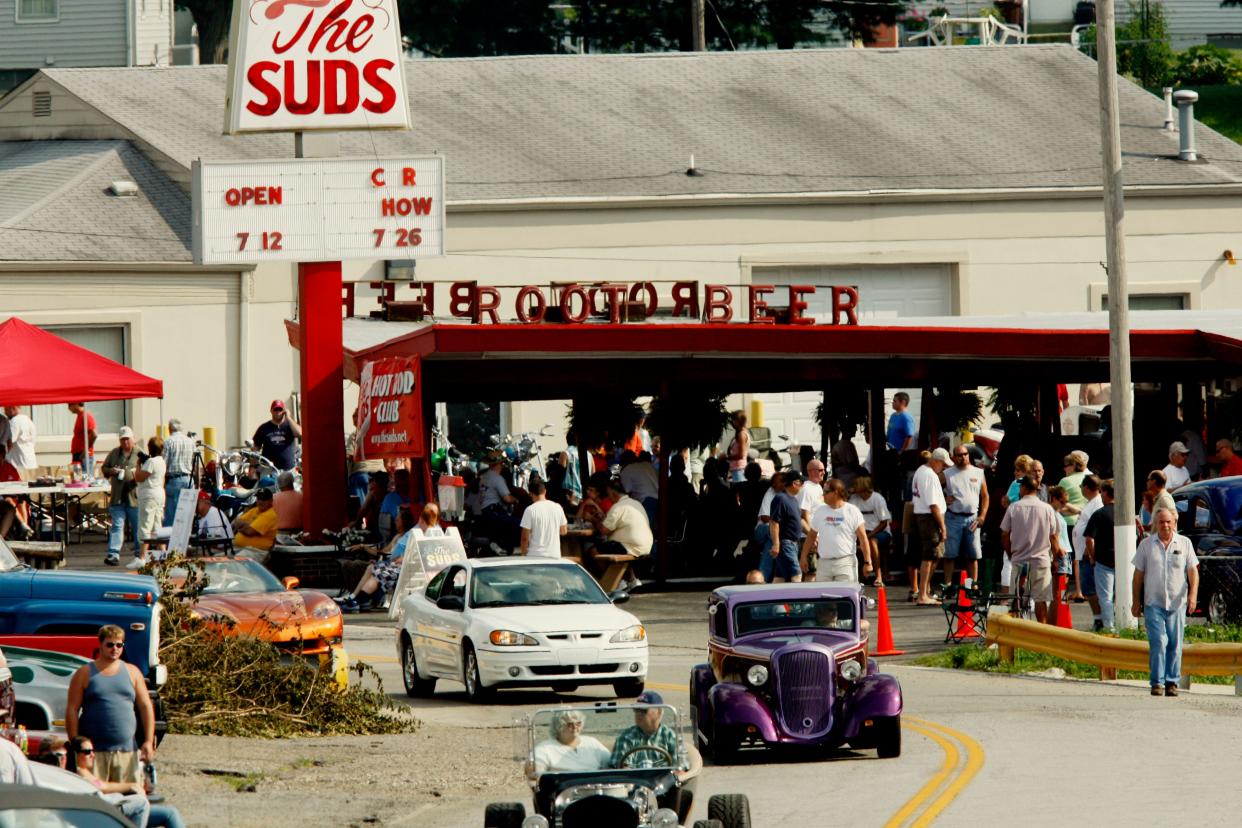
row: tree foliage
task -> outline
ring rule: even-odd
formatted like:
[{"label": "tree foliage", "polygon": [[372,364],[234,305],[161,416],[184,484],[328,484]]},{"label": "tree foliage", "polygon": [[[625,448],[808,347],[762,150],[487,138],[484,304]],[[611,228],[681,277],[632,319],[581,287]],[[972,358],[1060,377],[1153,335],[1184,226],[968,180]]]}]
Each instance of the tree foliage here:
[{"label": "tree foliage", "polygon": [[574,401],[567,408],[568,430],[575,432],[581,442],[593,449],[601,444],[610,447],[621,444],[631,437],[643,413],[643,409],[632,398],[619,395],[594,394]]},{"label": "tree foliage", "polygon": [[199,47],[199,62],[205,64],[222,63],[226,61],[232,4],[218,0],[177,0],[176,7],[188,10],[193,18],[198,31]]},{"label": "tree foliage", "polygon": [[656,397],[652,399],[646,424],[651,433],[659,437],[664,448],[674,452],[686,447],[695,450],[711,446],[719,441],[729,421],[725,395],[674,391],[666,397]]},{"label": "tree foliage", "polygon": [[491,0],[397,0],[403,36],[414,49],[434,57],[464,57],[554,53],[562,50],[561,39],[565,31],[564,18],[547,0],[508,0],[498,3]]},{"label": "tree foliage", "polygon": [[813,415],[816,424],[822,432],[826,432],[828,445],[832,446],[842,439],[852,438],[859,428],[866,426],[869,417],[868,394],[862,387],[841,387],[835,389],[831,396],[826,393],[815,409]]}]

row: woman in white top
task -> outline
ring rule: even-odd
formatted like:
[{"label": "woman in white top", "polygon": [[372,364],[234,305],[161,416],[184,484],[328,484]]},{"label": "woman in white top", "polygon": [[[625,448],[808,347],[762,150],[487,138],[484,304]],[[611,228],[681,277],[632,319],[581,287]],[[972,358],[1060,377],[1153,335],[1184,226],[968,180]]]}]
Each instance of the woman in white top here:
[{"label": "woman in white top", "polygon": [[892,541],[889,525],[891,520],[891,514],[884,498],[873,490],[873,484],[870,476],[863,475],[855,478],[852,489],[853,493],[848,502],[859,509],[864,519],[864,526],[870,546],[870,556],[877,573],[877,585],[884,583],[889,578],[885,559],[881,554],[882,550],[886,552]]},{"label": "woman in white top", "polygon": [[537,745],[534,750],[534,774],[600,770],[609,767],[611,752],[593,736],[583,736],[584,717],[579,711],[567,710],[554,713],[550,725],[551,737]]},{"label": "woman in white top", "polygon": [[147,442],[149,455],[135,472],[139,536],[142,542],[142,557],[135,557],[127,564],[127,568],[136,569],[146,565],[149,539],[156,537],[163,521],[165,498],[166,463],[162,455],[164,441],[156,435]]}]

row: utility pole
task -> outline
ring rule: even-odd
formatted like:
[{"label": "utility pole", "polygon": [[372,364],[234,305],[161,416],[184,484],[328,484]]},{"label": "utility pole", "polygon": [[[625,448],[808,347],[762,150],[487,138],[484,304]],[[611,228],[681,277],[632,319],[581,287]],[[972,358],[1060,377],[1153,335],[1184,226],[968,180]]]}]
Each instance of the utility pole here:
[{"label": "utility pole", "polygon": [[1103,179],[1108,288],[1110,382],[1113,467],[1115,492],[1114,527],[1116,590],[1114,621],[1119,628],[1135,628],[1136,621],[1131,614],[1132,599],[1141,602],[1142,596],[1131,596],[1132,559],[1136,550],[1130,339],[1124,227],[1124,204],[1116,63],[1116,40],[1114,0],[1099,0],[1097,27],[1100,122],[1103,151]]},{"label": "utility pole", "polygon": [[692,51],[701,52],[706,51],[705,26],[705,0],[690,0],[690,14]]}]

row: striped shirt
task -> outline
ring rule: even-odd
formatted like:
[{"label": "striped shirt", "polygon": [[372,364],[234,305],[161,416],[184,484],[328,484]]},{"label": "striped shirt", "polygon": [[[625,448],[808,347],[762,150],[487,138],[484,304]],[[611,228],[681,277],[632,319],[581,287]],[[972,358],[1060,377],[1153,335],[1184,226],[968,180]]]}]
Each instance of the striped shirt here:
[{"label": "striped shirt", "polygon": [[165,442],[162,455],[167,463],[167,476],[187,475],[191,473],[194,454],[196,449],[195,442],[180,432],[173,432]]}]

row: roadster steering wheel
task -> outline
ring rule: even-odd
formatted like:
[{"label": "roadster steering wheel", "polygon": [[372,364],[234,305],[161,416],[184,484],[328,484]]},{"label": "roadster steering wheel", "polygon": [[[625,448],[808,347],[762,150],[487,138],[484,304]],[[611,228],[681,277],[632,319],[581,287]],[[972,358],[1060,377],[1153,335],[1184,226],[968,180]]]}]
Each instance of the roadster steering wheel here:
[{"label": "roadster steering wheel", "polygon": [[670,767],[674,764],[673,758],[669,751],[657,745],[637,745],[624,753],[618,762],[618,767],[623,768],[628,767],[627,761],[632,755],[642,752],[655,752],[662,755]]}]

